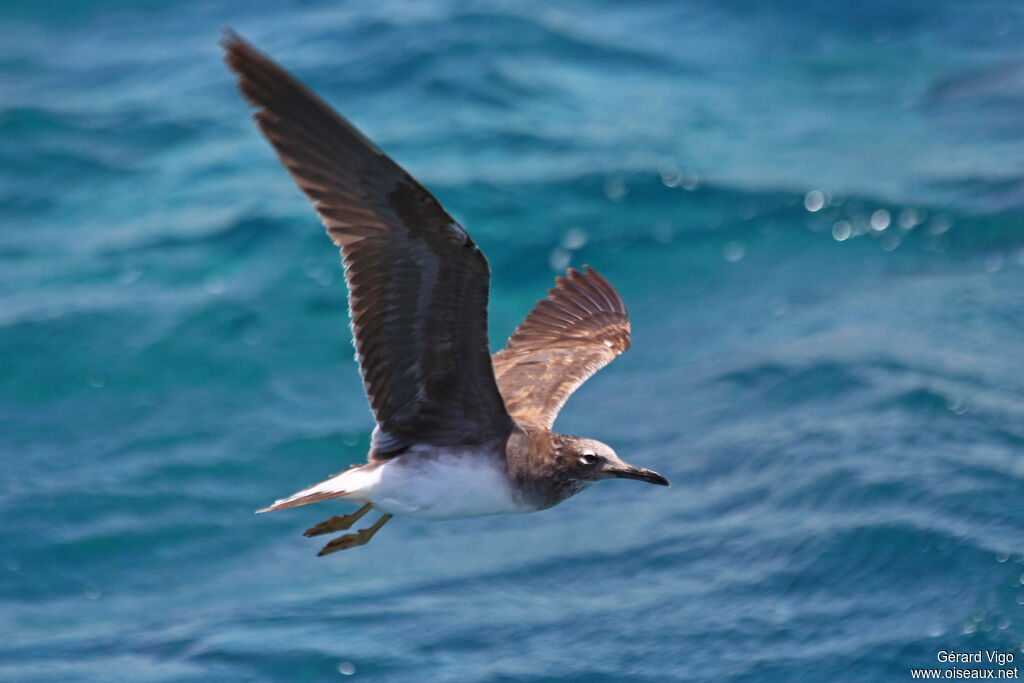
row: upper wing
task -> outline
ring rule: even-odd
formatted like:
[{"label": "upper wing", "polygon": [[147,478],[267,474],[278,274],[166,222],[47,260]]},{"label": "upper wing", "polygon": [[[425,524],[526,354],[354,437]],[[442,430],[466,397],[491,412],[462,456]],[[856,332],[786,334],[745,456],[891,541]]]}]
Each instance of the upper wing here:
[{"label": "upper wing", "polygon": [[239,74],[239,89],[260,110],[253,116],[304,193],[313,201],[331,239],[341,248],[350,292],[349,300],[356,351],[370,405],[379,426],[374,435],[374,456],[396,455],[414,442],[442,445],[477,443],[507,436],[513,425],[497,388],[488,349],[487,316],[489,269],[485,257],[463,229],[444,210],[433,196],[342,117],[276,64],[232,32],[222,40],[228,65]]},{"label": "upper wing", "polygon": [[630,326],[625,304],[612,285],[594,270],[586,266],[583,274],[569,268],[568,277],[558,276],[546,299],[539,301],[510,339],[505,349],[494,355],[493,360],[499,387],[509,412],[517,421],[550,429],[564,403],[580,385],[630,346]]}]

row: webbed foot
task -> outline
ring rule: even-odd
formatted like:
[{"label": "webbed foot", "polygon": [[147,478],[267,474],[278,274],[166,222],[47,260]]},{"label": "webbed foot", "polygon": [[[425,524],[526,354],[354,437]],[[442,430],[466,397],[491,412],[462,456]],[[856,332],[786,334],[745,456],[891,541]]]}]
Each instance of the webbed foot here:
[{"label": "webbed foot", "polygon": [[374,535],[393,515],[385,514],[375,523],[370,527],[333,539],[322,548],[318,555],[321,556],[342,550],[363,545],[369,542]]},{"label": "webbed foot", "polygon": [[308,529],[304,532],[304,536],[309,537],[349,529],[363,516],[372,509],[372,503],[367,503],[354,513],[347,514],[343,516],[336,516],[322,522]]}]

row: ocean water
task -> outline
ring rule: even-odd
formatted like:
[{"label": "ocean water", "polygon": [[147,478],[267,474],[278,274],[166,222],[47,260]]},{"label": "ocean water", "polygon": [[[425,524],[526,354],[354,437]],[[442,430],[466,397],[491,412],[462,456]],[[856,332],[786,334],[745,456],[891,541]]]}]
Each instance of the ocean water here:
[{"label": "ocean water", "polygon": [[[1024,11],[1010,2],[609,2],[365,3],[87,2],[0,2],[0,681],[424,681],[906,681],[915,667],[943,667],[937,653],[999,650],[1016,661],[957,668],[1010,669],[1024,659]],[[491,335],[496,350],[565,266],[591,264],[619,288],[631,311],[634,347],[575,394],[556,427],[611,443],[625,459],[664,473],[671,489],[610,481],[542,514],[433,523],[396,518],[367,546],[320,559],[302,529],[350,507],[327,504],[256,517],[253,510],[363,459],[373,425],[353,362],[340,261],[310,209],[253,125],[215,44],[228,24],[308,82],[435,193],[487,253],[492,267]]]}]

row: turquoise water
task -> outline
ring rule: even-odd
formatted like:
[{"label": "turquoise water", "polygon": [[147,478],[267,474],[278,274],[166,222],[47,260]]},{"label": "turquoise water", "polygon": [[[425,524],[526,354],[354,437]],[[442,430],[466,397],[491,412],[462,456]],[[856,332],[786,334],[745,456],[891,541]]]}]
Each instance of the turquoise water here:
[{"label": "turquoise water", "polygon": [[[806,3],[705,2],[408,4],[260,3],[179,2],[0,3],[0,554],[0,680],[205,680],[543,681],[904,681],[944,650],[1024,653],[1024,11],[1014,3],[861,2],[817,8]],[[608,441],[625,459],[657,470],[673,481],[670,489],[611,481],[539,515],[429,523],[396,518],[367,547],[321,559],[301,530],[348,507],[329,504],[256,517],[253,510],[364,458],[372,424],[352,357],[340,262],[314,215],[255,128],[214,43],[228,24],[298,73],[438,195],[488,255],[492,268],[491,334],[496,349],[566,265],[592,264],[619,288],[632,311],[633,348],[577,392],[557,427]]]}]

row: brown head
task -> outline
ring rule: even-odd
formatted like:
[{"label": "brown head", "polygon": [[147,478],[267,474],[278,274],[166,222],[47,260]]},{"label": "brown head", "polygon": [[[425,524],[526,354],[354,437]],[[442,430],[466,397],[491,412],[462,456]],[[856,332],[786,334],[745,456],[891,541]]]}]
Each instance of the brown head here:
[{"label": "brown head", "polygon": [[598,481],[613,478],[633,479],[664,486],[669,486],[669,482],[659,474],[651,470],[631,465],[621,460],[611,447],[597,440],[568,435],[556,434],[554,438],[554,464],[559,477],[578,484],[582,488]]},{"label": "brown head", "polygon": [[621,460],[611,447],[599,441],[541,430],[527,429],[513,433],[507,444],[507,458],[509,472],[526,504],[537,510],[547,508],[564,501],[595,482],[613,478],[634,479],[668,487],[669,482],[657,472],[631,465]]}]

